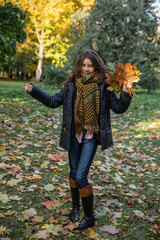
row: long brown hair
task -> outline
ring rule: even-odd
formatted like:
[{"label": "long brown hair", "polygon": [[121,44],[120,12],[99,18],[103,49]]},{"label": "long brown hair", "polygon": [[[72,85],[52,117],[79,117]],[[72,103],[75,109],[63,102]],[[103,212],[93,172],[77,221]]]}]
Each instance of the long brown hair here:
[{"label": "long brown hair", "polygon": [[74,68],[72,73],[70,74],[68,78],[64,83],[65,87],[68,83],[68,82],[75,81],[75,77],[77,74],[81,74],[82,65],[84,60],[84,59],[89,58],[92,62],[93,66],[95,67],[95,71],[99,72],[104,74],[104,77],[107,71],[107,67],[103,60],[102,59],[98,54],[96,51],[89,49],[85,50],[80,54],[80,55],[77,60]]}]

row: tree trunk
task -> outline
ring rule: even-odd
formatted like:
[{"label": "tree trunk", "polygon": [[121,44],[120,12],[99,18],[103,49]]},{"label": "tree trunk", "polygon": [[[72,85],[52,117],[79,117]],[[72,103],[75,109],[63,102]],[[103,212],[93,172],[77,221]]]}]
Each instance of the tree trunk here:
[{"label": "tree trunk", "polygon": [[29,80],[29,76],[27,71],[26,76],[26,80],[28,81]]},{"label": "tree trunk", "polygon": [[[36,15],[33,15],[33,19],[36,33],[39,44],[39,50],[38,61],[38,65],[36,71],[36,82],[37,84],[40,80],[42,74],[42,70],[43,56],[44,48],[43,41],[44,29],[41,30],[41,37],[38,30],[37,23],[35,16]],[[32,10],[33,8],[32,0],[29,0]]]},{"label": "tree trunk", "polygon": [[24,78],[24,72],[21,72],[21,80],[25,79]]},{"label": "tree trunk", "polygon": [[8,69],[8,76],[11,80],[13,78],[12,69]]},{"label": "tree trunk", "polygon": [[20,77],[19,72],[17,69],[16,74],[16,78],[19,80]]},{"label": "tree trunk", "polygon": [[38,65],[36,71],[36,83],[39,82],[42,74],[42,70],[43,58],[43,54],[44,48],[42,43],[41,42],[39,52],[39,56]]},{"label": "tree trunk", "polygon": [[43,58],[44,47],[41,41],[39,52],[39,56],[38,65],[36,71],[36,83],[39,82],[42,74],[42,70]]}]

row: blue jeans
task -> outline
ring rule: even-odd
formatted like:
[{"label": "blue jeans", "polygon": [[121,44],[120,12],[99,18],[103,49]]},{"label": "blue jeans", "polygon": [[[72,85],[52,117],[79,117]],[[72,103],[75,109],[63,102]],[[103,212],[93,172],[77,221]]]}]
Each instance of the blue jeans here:
[{"label": "blue jeans", "polygon": [[80,189],[81,189],[89,185],[88,179],[87,178],[89,171],[91,165],[97,149],[97,142],[94,136],[92,139],[85,139],[85,133],[83,134],[82,143],[79,144],[75,136],[73,138],[71,142],[71,147],[69,151],[69,157],[70,173],[70,177],[74,180],[76,180]]}]

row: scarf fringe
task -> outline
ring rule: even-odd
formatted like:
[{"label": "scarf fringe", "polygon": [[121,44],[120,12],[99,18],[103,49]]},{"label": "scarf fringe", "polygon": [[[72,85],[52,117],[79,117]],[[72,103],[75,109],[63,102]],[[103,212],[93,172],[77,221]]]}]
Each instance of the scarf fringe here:
[{"label": "scarf fringe", "polygon": [[96,126],[88,125],[87,124],[87,128],[84,127],[80,125],[77,125],[75,129],[77,135],[80,135],[81,133],[82,132],[86,130],[88,130],[86,131],[90,134],[98,133],[99,131],[99,125],[97,124]]}]

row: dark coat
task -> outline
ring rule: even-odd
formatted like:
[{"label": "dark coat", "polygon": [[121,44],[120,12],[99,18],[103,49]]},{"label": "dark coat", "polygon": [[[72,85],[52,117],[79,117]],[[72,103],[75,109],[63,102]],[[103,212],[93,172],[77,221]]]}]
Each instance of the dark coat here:
[{"label": "dark coat", "polygon": [[[69,82],[67,87],[62,88],[60,92],[55,94],[52,97],[34,85],[32,90],[29,94],[36,99],[41,102],[48,107],[55,108],[59,106],[63,105],[63,118],[61,134],[60,141],[60,147],[64,148],[65,150],[69,151],[71,143],[72,128],[74,119],[74,102],[76,91],[75,82]],[[113,145],[112,133],[110,119],[110,108],[114,112],[118,114],[124,113],[128,108],[130,104],[131,98],[127,92],[121,91],[120,98],[118,99],[117,95],[112,91],[107,90],[107,86],[110,86],[105,82],[100,83],[100,110],[99,125],[100,129],[99,134],[95,135],[99,144],[101,144],[102,150],[103,150]]]}]

